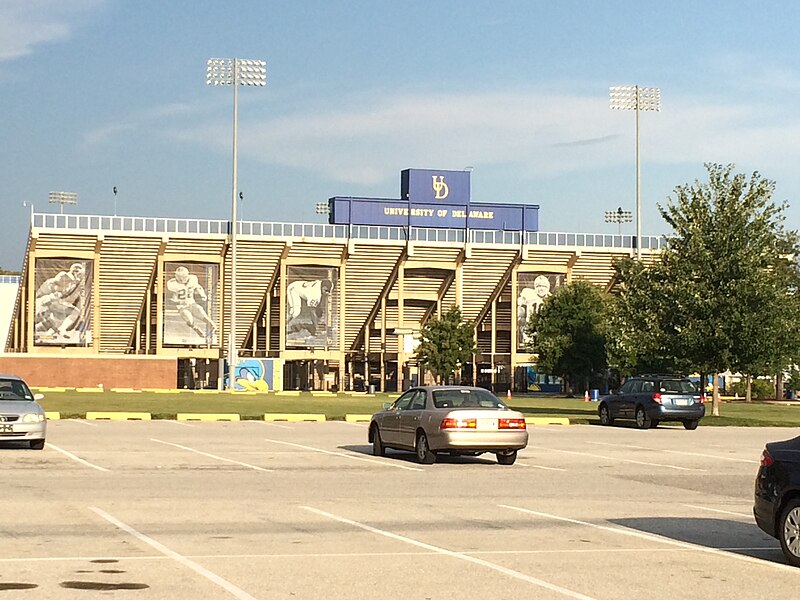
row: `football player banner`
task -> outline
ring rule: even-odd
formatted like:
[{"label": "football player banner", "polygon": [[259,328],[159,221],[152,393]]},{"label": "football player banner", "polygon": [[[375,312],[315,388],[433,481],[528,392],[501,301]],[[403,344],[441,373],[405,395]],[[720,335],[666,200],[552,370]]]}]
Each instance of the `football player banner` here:
[{"label": "football player banner", "polygon": [[163,308],[163,344],[177,346],[211,346],[217,343],[219,299],[219,265],[211,263],[165,262],[163,266],[164,287]]},{"label": "football player banner", "polygon": [[525,333],[525,328],[532,314],[537,313],[545,301],[557,288],[564,284],[564,274],[519,272],[517,279],[517,297],[516,301],[517,317],[517,345],[518,351],[527,351],[527,345],[530,339]]},{"label": "football player banner", "polygon": [[338,269],[318,266],[287,266],[286,273],[287,280],[286,289],[286,347],[302,347],[321,348],[338,347]]},{"label": "football player banner", "polygon": [[92,325],[93,261],[66,258],[37,259],[35,264],[34,337],[34,345],[87,346],[92,344]]}]

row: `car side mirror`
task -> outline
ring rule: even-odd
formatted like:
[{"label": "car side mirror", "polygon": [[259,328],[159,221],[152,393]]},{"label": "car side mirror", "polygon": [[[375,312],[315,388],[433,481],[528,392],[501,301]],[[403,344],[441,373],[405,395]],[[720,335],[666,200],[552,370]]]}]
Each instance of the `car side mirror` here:
[{"label": "car side mirror", "polygon": [[387,410],[391,408],[392,407],[392,403],[386,402],[384,403],[383,404],[383,409]]},{"label": "car side mirror", "polygon": [[42,393],[37,393],[35,394],[34,395],[34,400],[37,401],[44,399],[45,395]]}]

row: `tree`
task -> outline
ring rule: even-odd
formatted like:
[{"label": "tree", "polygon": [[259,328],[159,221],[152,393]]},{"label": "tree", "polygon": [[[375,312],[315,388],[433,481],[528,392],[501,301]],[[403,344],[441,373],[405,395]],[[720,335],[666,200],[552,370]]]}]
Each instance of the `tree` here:
[{"label": "tree", "polygon": [[[668,238],[660,260],[649,266],[623,261],[617,267],[623,290],[617,304],[621,327],[619,345],[637,368],[670,365],[678,370],[717,374],[730,369],[750,375],[774,374],[798,362],[798,327],[800,312],[798,300],[798,234],[783,227],[785,204],[777,205],[771,200],[775,184],[754,172],[749,179],[743,174],[734,174],[734,165],[707,164],[708,182],[679,185],[665,207],[659,206],[660,214],[675,233]],[[719,415],[718,395],[715,388],[712,414]]]},{"label": "tree", "polygon": [[465,364],[471,361],[476,351],[474,339],[475,328],[473,323],[463,323],[459,306],[454,306],[440,318],[435,316],[430,319],[421,330],[421,341],[416,350],[415,355],[420,365],[431,372],[437,384],[441,383]]},{"label": "tree", "polygon": [[559,288],[542,306],[538,312],[533,314],[526,325],[526,334],[529,338],[528,350],[532,353],[538,355],[537,362],[542,371],[562,377],[567,385],[567,393],[571,394],[575,384],[580,382],[587,390],[592,378],[605,373],[607,367],[606,328],[608,312],[605,294],[596,287],[585,281],[575,281]]}]

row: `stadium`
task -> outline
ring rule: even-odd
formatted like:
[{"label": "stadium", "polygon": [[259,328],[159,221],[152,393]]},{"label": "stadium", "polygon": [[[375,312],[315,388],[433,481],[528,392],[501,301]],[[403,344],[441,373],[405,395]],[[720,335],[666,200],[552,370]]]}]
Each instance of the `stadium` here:
[{"label": "stadium", "polygon": [[[428,319],[458,304],[465,320],[476,323],[477,355],[462,371],[462,381],[493,388],[496,392],[558,389],[558,380],[537,372],[526,347],[522,325],[549,293],[569,281],[583,279],[606,290],[614,286],[614,258],[635,255],[635,237],[627,235],[540,232],[537,205],[471,203],[470,171],[402,170],[398,199],[334,197],[327,202],[328,224],[239,221],[234,236],[230,220],[33,213],[21,275],[14,296],[1,370],[19,374],[34,385],[144,389],[224,389],[232,334],[235,340],[235,388],[241,390],[397,391],[426,379],[413,357],[420,330]],[[642,259],[651,260],[660,250],[660,237],[642,237]]]}]

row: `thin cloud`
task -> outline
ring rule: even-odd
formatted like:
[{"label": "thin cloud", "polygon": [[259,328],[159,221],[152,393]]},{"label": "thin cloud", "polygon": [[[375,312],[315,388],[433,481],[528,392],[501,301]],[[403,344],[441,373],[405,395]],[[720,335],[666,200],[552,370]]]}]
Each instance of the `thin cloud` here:
[{"label": "thin cloud", "polygon": [[7,62],[33,53],[36,47],[43,44],[63,42],[71,38],[77,23],[83,14],[102,4],[103,0],[4,0],[0,4],[0,62]]}]

